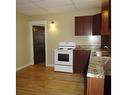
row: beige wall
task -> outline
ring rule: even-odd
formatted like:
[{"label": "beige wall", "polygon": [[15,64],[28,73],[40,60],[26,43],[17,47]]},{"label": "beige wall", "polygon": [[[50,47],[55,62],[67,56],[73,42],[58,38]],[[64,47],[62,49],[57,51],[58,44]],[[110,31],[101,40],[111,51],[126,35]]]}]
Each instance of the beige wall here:
[{"label": "beige wall", "polygon": [[29,47],[28,36],[29,36],[28,33],[28,20],[27,16],[24,15],[17,12],[16,13],[16,68],[17,68],[24,65],[29,63],[29,50],[28,45]]},{"label": "beige wall", "polygon": [[[92,37],[92,38],[88,36],[75,36],[74,33],[74,18],[75,16],[88,15],[93,15],[101,12],[100,11],[98,8],[97,10],[93,9],[95,10],[81,11],[74,12],[59,14],[50,15],[40,16],[29,16],[29,21],[46,20],[47,22],[47,27],[46,25],[47,29],[46,28],[47,36],[47,56],[48,62],[46,62],[50,65],[53,65],[54,59],[53,60],[54,54],[53,52],[55,48],[57,48],[58,42],[65,41],[72,41],[77,43],[75,44],[82,45],[99,44],[100,44],[100,37]],[[53,19],[54,20],[56,25],[56,30],[52,31],[50,28],[50,23]]]}]

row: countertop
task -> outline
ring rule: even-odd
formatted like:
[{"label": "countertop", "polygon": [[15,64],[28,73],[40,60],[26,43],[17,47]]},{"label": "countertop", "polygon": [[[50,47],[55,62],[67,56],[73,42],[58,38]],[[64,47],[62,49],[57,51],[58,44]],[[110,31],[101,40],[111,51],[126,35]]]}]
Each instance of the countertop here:
[{"label": "countertop", "polygon": [[104,72],[106,76],[111,76],[111,60],[107,60],[109,61],[104,65]]},{"label": "countertop", "polygon": [[[111,76],[111,50],[109,49],[101,48],[101,45],[77,45],[75,49],[76,50],[90,50],[91,52],[90,56],[89,63],[87,71],[87,77],[91,77],[104,79],[105,77],[105,75],[107,75]],[[93,53],[95,53],[96,52],[95,56]],[[100,53],[101,51],[101,55]]]},{"label": "countertop", "polygon": [[[101,51],[107,51],[107,49],[103,48],[101,48],[101,45],[76,45],[75,51],[76,50],[88,50]],[[110,49],[109,50],[110,52]]]},{"label": "countertop", "polygon": [[90,58],[87,72],[87,77],[91,77],[104,79],[105,77],[105,75],[111,75],[111,57],[107,56],[93,56],[92,53],[91,51]]}]

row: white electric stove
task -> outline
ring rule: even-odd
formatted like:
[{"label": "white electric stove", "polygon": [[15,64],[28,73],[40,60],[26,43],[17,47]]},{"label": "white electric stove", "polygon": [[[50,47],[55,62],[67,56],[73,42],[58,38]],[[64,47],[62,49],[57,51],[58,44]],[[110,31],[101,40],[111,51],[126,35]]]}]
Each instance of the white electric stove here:
[{"label": "white electric stove", "polygon": [[55,49],[54,65],[54,71],[67,72],[68,72],[72,73],[73,71],[73,50],[76,46],[77,45],[73,42],[60,42],[57,49]]}]

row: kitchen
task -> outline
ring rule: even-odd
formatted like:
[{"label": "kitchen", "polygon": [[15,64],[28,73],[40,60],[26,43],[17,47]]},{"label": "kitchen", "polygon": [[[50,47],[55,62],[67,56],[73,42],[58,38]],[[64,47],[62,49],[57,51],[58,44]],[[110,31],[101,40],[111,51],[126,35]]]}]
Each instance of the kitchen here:
[{"label": "kitchen", "polygon": [[[110,25],[108,25],[110,21],[110,19],[104,17],[106,13],[102,14],[102,22],[102,26],[104,30],[101,30],[101,28],[98,28],[97,31],[94,31],[98,26],[100,27],[98,22],[101,21],[101,17],[96,23],[96,15],[102,12],[104,12],[106,8],[108,8],[109,7],[104,8],[104,10],[102,11],[101,3],[98,1],[100,0],[94,0],[99,2],[97,4],[99,4],[96,8],[96,3],[95,5],[90,7],[86,10],[85,10],[78,6],[78,1],[74,0],[68,0],[62,1],[64,0],[60,1],[68,5],[63,11],[67,11],[62,13],[62,12],[55,14],[47,14],[35,15],[30,12],[23,11],[27,14],[25,16],[18,12],[18,10],[19,6],[17,9],[17,20],[18,18],[17,24],[21,24],[22,27],[22,25],[20,20],[23,20],[20,18],[25,18],[24,22],[22,22],[25,26],[24,27],[29,30],[28,27],[26,27],[28,22],[37,21],[46,21],[45,25],[46,31],[46,66],[54,67],[54,49],[58,48],[59,41],[60,42],[75,42],[76,44],[76,48],[74,51],[74,54],[76,49],[80,52],[80,50],[84,52],[84,50],[98,49],[103,48],[103,50],[110,51],[111,47],[111,40],[110,42],[111,36]],[[17,32],[17,53],[17,58],[19,58],[16,63],[17,67],[18,68],[28,66],[33,64],[32,53],[33,53],[31,49],[32,45],[31,35],[31,31],[22,30],[25,31],[24,34],[19,33],[19,35]],[[90,18],[92,18],[86,23],[85,23],[83,28],[86,26],[91,28],[87,29],[88,34],[83,33],[81,32],[79,33],[74,30],[77,30],[78,29],[75,21],[76,21],[76,17],[82,19],[82,16],[84,20],[85,19],[84,16]],[[71,1],[75,2],[79,8],[75,8],[77,9],[77,11],[72,10],[71,12],[66,9],[66,8],[71,7],[69,2],[68,1]],[[50,26],[50,25],[53,20],[56,28],[53,31]],[[21,55],[24,50],[29,53],[25,53],[23,56],[25,57],[22,59],[21,60]],[[23,51],[22,44],[26,45]],[[17,28],[17,31],[19,31],[20,26],[21,25],[17,25],[19,28]],[[43,10],[38,10],[38,14],[39,13]],[[23,41],[22,39],[20,36],[24,36]],[[77,70],[78,74],[79,72],[82,73],[81,71]],[[95,17],[95,22],[94,22],[93,18]],[[21,41],[21,43],[18,43],[18,41]],[[83,69],[81,64],[80,68],[82,68]],[[81,0],[83,4],[83,2],[85,1]],[[16,1],[20,1],[22,0],[18,0]],[[59,10],[57,7],[57,11]],[[82,32],[82,28],[78,28],[81,29]],[[24,39],[25,40],[27,41],[24,42]],[[21,8],[20,11],[22,12]],[[86,24],[91,23],[88,25]],[[51,5],[53,3],[52,1]],[[45,10],[44,10],[45,12],[47,11]],[[100,53],[99,57],[101,55]],[[23,59],[24,61],[24,62],[22,61]],[[43,2],[42,3],[44,6]],[[47,6],[49,5],[44,5]],[[83,9],[81,10],[78,9]],[[79,23],[78,26],[80,23],[79,21]],[[27,36],[26,34],[27,31]],[[76,68],[77,69],[77,65]]]}]

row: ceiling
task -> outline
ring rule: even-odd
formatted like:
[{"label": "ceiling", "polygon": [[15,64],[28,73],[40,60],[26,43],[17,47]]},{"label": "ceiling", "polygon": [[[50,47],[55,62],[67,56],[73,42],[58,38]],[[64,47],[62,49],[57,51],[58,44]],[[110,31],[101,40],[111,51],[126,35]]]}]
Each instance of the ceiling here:
[{"label": "ceiling", "polygon": [[40,15],[51,14],[64,12],[79,11],[91,9],[96,9],[101,8],[101,1],[103,0],[16,0],[16,9],[17,11],[26,15]]}]

